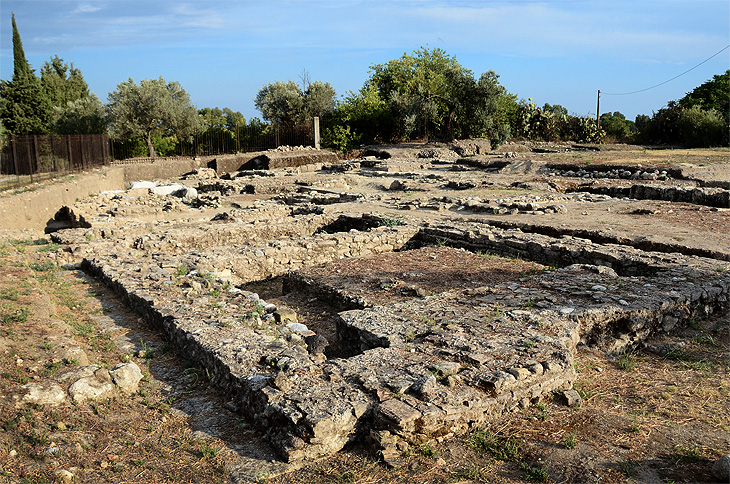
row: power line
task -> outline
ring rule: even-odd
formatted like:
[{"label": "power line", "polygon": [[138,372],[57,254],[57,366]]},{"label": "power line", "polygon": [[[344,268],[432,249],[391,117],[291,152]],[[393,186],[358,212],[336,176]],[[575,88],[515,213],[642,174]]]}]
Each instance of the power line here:
[{"label": "power line", "polygon": [[605,95],[610,95],[617,96],[634,94],[646,91],[658,87],[674,80],[684,75],[705,63],[718,55],[729,48],[730,48],[730,44],[714,54],[693,67],[670,79],[650,87],[643,89],[635,91],[623,93],[602,93]]}]

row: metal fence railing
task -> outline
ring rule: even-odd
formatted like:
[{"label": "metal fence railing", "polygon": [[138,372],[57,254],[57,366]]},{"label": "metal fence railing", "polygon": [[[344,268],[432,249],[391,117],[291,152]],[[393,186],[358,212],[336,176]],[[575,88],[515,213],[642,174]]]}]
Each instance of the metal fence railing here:
[{"label": "metal fence railing", "polygon": [[89,169],[93,167],[107,164],[111,161],[110,140],[108,135],[100,135],[11,135],[4,141],[2,151],[0,151],[0,187],[20,186],[67,173]]},{"label": "metal fence railing", "polygon": [[[3,140],[0,155],[0,189],[17,187],[69,173],[109,164],[114,161],[136,158],[145,158],[149,156],[147,145],[143,139],[115,140],[106,135],[10,135]],[[314,146],[314,125],[286,127],[276,125],[254,124],[228,129],[210,129],[189,139],[162,138],[155,140],[157,157],[170,157],[211,156],[241,152],[262,151],[283,146]]]},{"label": "metal fence railing", "polygon": [[[291,146],[312,146],[314,142],[314,132],[311,126],[284,127],[276,125],[249,125],[226,129],[210,129],[203,133],[193,136],[188,139],[174,140],[159,139],[156,144],[157,155],[166,157],[171,156],[207,156],[243,152],[262,151],[286,145]],[[118,160],[148,156],[148,149],[144,140],[136,139],[134,140],[113,140],[111,144],[113,159]]]}]

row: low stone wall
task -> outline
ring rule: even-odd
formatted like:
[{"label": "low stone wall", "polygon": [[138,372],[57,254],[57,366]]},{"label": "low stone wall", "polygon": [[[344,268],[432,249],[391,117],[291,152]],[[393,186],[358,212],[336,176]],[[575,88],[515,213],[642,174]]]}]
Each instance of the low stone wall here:
[{"label": "low stone wall", "polygon": [[283,152],[273,151],[246,153],[218,157],[214,161],[217,173],[221,174],[244,170],[268,170],[299,167],[306,165],[328,163],[335,163],[339,162],[339,154],[328,150],[297,150]]},{"label": "low stone wall", "polygon": [[730,190],[718,188],[665,187],[637,184],[629,187],[612,186],[584,187],[576,188],[567,192],[576,191],[607,195],[614,197],[624,197],[642,200],[659,200],[709,206],[721,208],[730,208]]},{"label": "low stone wall", "polygon": [[203,256],[195,258],[195,263],[198,269],[218,273],[229,269],[240,281],[248,282],[278,276],[303,267],[343,258],[364,256],[375,253],[388,252],[402,248],[419,231],[415,227],[379,227],[366,232],[355,231],[331,234],[320,234],[310,237],[303,237],[273,241],[262,245],[253,245],[240,248],[214,247]]},{"label": "low stone wall", "polygon": [[609,267],[621,275],[643,275],[655,273],[668,263],[681,264],[690,259],[697,260],[680,254],[669,254],[657,252],[644,252],[629,246],[614,244],[598,244],[586,239],[568,236],[557,238],[535,233],[526,233],[516,229],[509,230],[481,225],[453,223],[447,226],[423,227],[415,241],[431,244],[446,244],[456,247],[463,247],[472,251],[484,251],[512,257],[518,257],[553,266],[566,266],[574,264],[589,264]]},{"label": "low stone wall", "polygon": [[124,165],[124,180],[127,185],[133,182],[143,180],[164,180],[177,178],[198,168],[206,167],[208,162],[202,158],[197,159],[191,158],[185,159],[161,160],[139,164]]}]

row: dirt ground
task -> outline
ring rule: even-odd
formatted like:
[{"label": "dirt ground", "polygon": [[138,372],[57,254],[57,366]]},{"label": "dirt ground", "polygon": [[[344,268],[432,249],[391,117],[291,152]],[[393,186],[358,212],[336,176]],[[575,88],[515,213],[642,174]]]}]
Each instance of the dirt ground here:
[{"label": "dirt ground", "polygon": [[[59,265],[61,247],[39,232],[5,230],[0,236],[0,483],[75,482],[132,482],[401,483],[544,482],[647,483],[714,482],[711,465],[730,450],[730,314],[717,314],[707,320],[693,322],[678,333],[649,340],[643,348],[612,357],[588,348],[579,348],[575,388],[583,399],[579,407],[569,407],[557,396],[527,409],[517,410],[470,434],[421,446],[412,445],[402,449],[403,466],[385,467],[377,452],[361,441],[322,461],[292,467],[278,460],[251,422],[228,409],[227,399],[212,386],[205,370],[178,356],[162,337],[106,287],[80,271]],[[375,304],[396,301],[419,289],[429,294],[520,278],[551,269],[536,263],[436,246],[360,260],[342,260],[307,270],[330,284],[360,294]],[[730,210],[660,201],[613,200],[586,205],[563,200],[565,213],[484,215],[481,220],[607,233],[628,241],[646,240],[730,254]],[[63,379],[63,375],[84,364],[85,360],[107,368],[131,360],[142,368],[144,378],[137,394],[89,404],[20,408],[11,397],[21,384]],[[695,174],[708,167],[715,177],[730,165],[728,150],[645,150],[623,147],[595,153],[547,153],[543,159],[581,164],[626,163],[668,167],[690,165]],[[429,185],[400,193],[385,192],[385,213],[401,218],[412,213],[394,210],[398,203],[437,197],[501,196],[505,198],[534,197],[536,189],[510,187],[517,176],[525,183],[545,183],[545,175],[529,173],[491,177],[493,185],[455,192]],[[331,327],[335,312],[331,306],[298,293],[283,294],[280,278],[248,284],[267,301],[293,308],[305,324],[317,329]],[[475,215],[448,210],[427,212],[434,224],[443,216],[467,220]],[[387,177],[358,188],[363,192],[384,193],[380,186],[391,182]],[[727,267],[728,259],[718,261],[718,269]]]}]

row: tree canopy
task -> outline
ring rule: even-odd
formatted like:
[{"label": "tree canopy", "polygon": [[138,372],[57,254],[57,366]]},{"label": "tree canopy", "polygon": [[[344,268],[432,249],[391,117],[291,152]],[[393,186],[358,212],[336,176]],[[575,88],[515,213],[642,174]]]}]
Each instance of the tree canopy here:
[{"label": "tree canopy", "polygon": [[718,114],[723,115],[727,123],[730,123],[730,68],[724,74],[716,75],[712,78],[685,95],[684,97],[679,100],[679,105],[684,108],[690,108],[697,106],[704,110],[714,109]]},{"label": "tree canopy", "polygon": [[109,94],[107,107],[112,133],[115,137],[141,137],[146,141],[150,157],[157,156],[152,141],[152,135],[185,137],[201,131],[204,127],[196,109],[192,104],[188,94],[178,82],[167,82],[161,77],[157,79],[145,79],[136,84],[132,78],[125,82],[120,83],[115,91]]},{"label": "tree canopy", "polygon": [[73,66],[73,64],[66,64],[59,56],[55,56],[49,61],[45,62],[41,69],[41,84],[46,95],[52,106],[65,106],[68,102],[72,102],[90,96],[88,85],[84,79],[81,71]]},{"label": "tree canopy", "polygon": [[433,136],[449,139],[460,137],[488,137],[496,147],[509,136],[511,119],[517,110],[516,96],[510,94],[498,82],[498,75],[493,71],[484,72],[477,80],[471,72],[442,50],[424,48],[381,64],[372,64],[370,76],[359,92],[348,92],[337,105],[329,127],[324,132],[324,142],[345,150],[359,143],[386,142]]},{"label": "tree canopy", "polygon": [[316,116],[323,116],[333,110],[335,105],[335,91],[331,84],[318,81],[309,84],[303,91],[295,81],[276,81],[262,87],[254,100],[255,106],[262,114],[264,120],[285,126],[295,126],[307,123],[309,118]]}]

